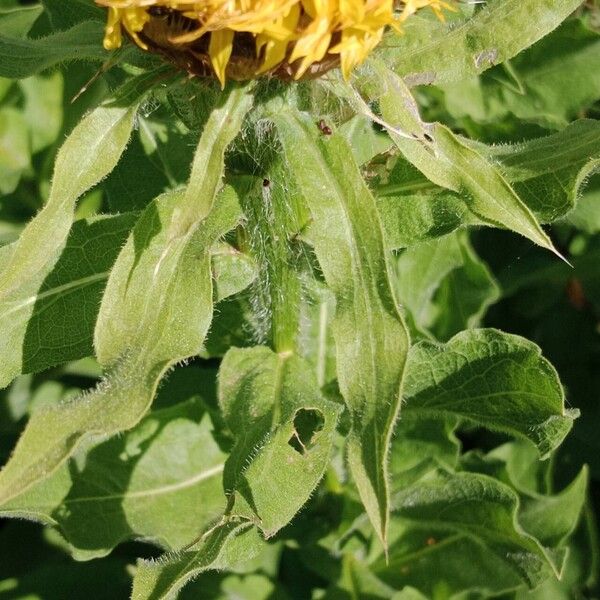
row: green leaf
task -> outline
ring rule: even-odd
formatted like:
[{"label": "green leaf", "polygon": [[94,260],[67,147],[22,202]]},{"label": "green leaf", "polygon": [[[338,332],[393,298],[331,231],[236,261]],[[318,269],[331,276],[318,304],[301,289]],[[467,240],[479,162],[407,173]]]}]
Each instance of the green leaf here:
[{"label": "green leaf", "polygon": [[65,3],[65,0],[42,0],[42,3],[54,30],[65,30],[83,21],[87,21],[93,19],[103,21],[106,15],[102,8],[85,0],[70,0]]},{"label": "green leaf", "polygon": [[28,33],[44,9],[38,5],[33,5],[25,6],[19,5],[19,6],[0,9],[0,28],[4,34],[14,37],[26,37]]},{"label": "green leaf", "polygon": [[513,487],[520,497],[519,522],[524,529],[545,545],[551,547],[562,547],[578,525],[586,500],[588,469],[584,464],[577,476],[560,493],[550,493],[552,486],[551,463],[540,463],[539,456],[534,447],[520,439],[498,447],[485,455],[477,451],[469,452],[462,457],[462,468],[492,476]]},{"label": "green leaf", "polygon": [[499,164],[502,171],[520,197],[542,222],[551,222],[563,216],[575,207],[579,193],[592,173],[597,172],[600,168],[600,122],[589,119],[582,119],[574,122],[560,132],[553,135],[515,145],[491,147],[487,146],[483,152],[488,157]]},{"label": "green leaf", "polygon": [[[261,326],[253,309],[253,290],[251,285],[250,289],[225,299],[216,306],[214,318],[208,335],[205,341],[205,346],[201,355],[205,358],[214,358],[224,356],[230,348],[235,347],[241,348],[254,346],[260,337]],[[219,285],[217,280],[216,285]]]},{"label": "green leaf", "polygon": [[373,525],[385,545],[389,508],[387,461],[391,434],[400,406],[400,392],[409,342],[407,330],[399,313],[390,282],[390,269],[382,231],[374,200],[353,160],[347,142],[337,134],[321,140],[318,128],[307,118],[283,109],[275,119],[287,164],[312,215],[309,237],[328,285],[335,295],[337,304],[334,325],[339,385],[351,413],[352,429],[348,441],[348,458],[352,474]]},{"label": "green leaf", "polygon": [[434,84],[461,80],[490,68],[511,58],[553,30],[581,5],[579,0],[494,0],[468,18],[449,19],[447,23],[436,23],[419,15],[412,16],[408,21],[403,36],[394,35],[378,52],[389,67],[406,79],[409,85]]},{"label": "green leaf", "polygon": [[486,265],[477,256],[470,244],[466,232],[460,231],[444,237],[410,247],[401,254],[396,263],[396,287],[397,297],[405,309],[409,311],[412,322],[418,332],[431,332],[437,339],[446,340],[462,330],[479,326],[482,317],[489,306],[500,298],[500,290]]},{"label": "green leaf", "polygon": [[448,469],[454,469],[457,465],[460,449],[460,443],[454,434],[457,424],[457,419],[450,418],[434,420],[421,418],[418,414],[412,415],[407,411],[398,422],[395,430],[390,457],[390,469],[392,476],[392,489],[399,490],[403,488],[424,476],[429,471],[442,466]]},{"label": "green leaf", "polygon": [[77,200],[80,196],[104,177],[113,168],[129,139],[136,108],[100,107],[93,112],[78,125],[61,148],[57,156],[52,184],[48,201],[42,210],[27,226],[16,243],[11,247],[0,274],[0,332],[0,355],[2,365],[0,369],[0,386],[4,387],[17,375],[21,373],[24,360],[24,345],[27,327],[42,289],[58,263],[65,247],[73,219]]},{"label": "green leaf", "polygon": [[333,588],[328,590],[326,598],[333,600],[348,600],[358,598],[367,598],[370,600],[380,600],[393,598],[395,600],[420,600],[419,596],[413,596],[400,594],[396,595],[394,589],[385,584],[380,580],[369,570],[367,566],[354,558],[350,553],[342,557],[342,564],[340,577]]},{"label": "green leaf", "polygon": [[[586,119],[574,122],[559,133],[514,145],[489,146],[467,140],[463,140],[481,154],[497,165],[521,199],[541,222],[550,222],[562,217],[576,205],[578,197],[590,175],[600,167],[600,127],[597,121]],[[475,215],[470,209],[469,199],[458,194],[446,191],[432,185],[421,175],[417,173],[400,158],[392,169],[387,182],[376,188],[378,206],[385,231],[388,245],[393,248],[407,247],[424,240],[438,237],[462,226],[469,225],[490,224]],[[417,191],[424,188],[428,191]]]},{"label": "green leaf", "polygon": [[424,341],[413,347],[409,355],[405,388],[405,413],[431,418],[461,417],[485,427],[528,439],[536,445],[542,457],[546,457],[559,445],[570,430],[577,412],[565,409],[564,393],[556,372],[549,362],[541,356],[541,350],[534,344],[520,337],[488,329],[460,333],[443,346]]},{"label": "green leaf", "polygon": [[333,323],[335,316],[335,297],[331,290],[323,283],[308,276],[303,282],[303,295],[304,301],[301,306],[301,312],[299,342],[299,351],[305,359],[311,364],[316,375],[319,388],[323,389],[326,385],[334,383],[336,376],[336,349],[333,334]]},{"label": "green leaf", "polygon": [[[121,212],[135,210],[142,210],[159,194],[172,189],[186,182],[189,175],[189,170],[193,157],[193,151],[196,140],[196,134],[183,134],[176,122],[163,124],[159,122],[153,122],[139,115],[138,120],[139,128],[118,165],[103,184],[110,207],[113,212]],[[144,173],[144,178],[132,177],[130,173]]]},{"label": "green leaf", "polygon": [[[47,275],[30,305],[22,305],[19,310],[11,311],[13,324],[26,317],[26,327],[22,341],[22,360],[20,368],[21,373],[37,372],[61,363],[93,355],[93,333],[102,296],[111,268],[137,218],[134,214],[99,217],[75,222],[68,237],[65,247],[52,271]],[[19,342],[13,338],[13,343]]]},{"label": "green leaf", "polygon": [[214,110],[201,138],[193,167],[189,185],[184,191],[165,196],[149,206],[132,232],[111,273],[99,315],[95,343],[99,359],[112,367],[106,379],[89,395],[50,409],[35,412],[8,463],[0,473],[0,504],[4,504],[56,470],[73,452],[80,443],[97,435],[110,435],[134,427],[147,411],[162,375],[176,362],[199,353],[212,317],[213,295],[209,248],[238,222],[239,212],[237,201],[229,189],[216,199],[224,164],[224,150],[240,129],[242,120],[251,105],[251,99],[243,89],[235,89],[219,108]]},{"label": "green leaf", "polygon": [[356,115],[340,127],[340,134],[345,137],[352,151],[357,164],[360,166],[366,164],[376,156],[384,153],[390,150],[393,145],[388,135],[381,131],[375,129],[371,120],[361,115]]},{"label": "green leaf", "polygon": [[76,60],[91,60],[100,61],[104,60],[109,56],[102,46],[103,32],[103,25],[99,22],[86,21],[66,31],[54,33],[44,38],[34,39],[24,39],[8,37],[0,34],[0,76],[15,79],[25,78],[50,68],[60,63]]},{"label": "green leaf", "polygon": [[131,599],[136,600],[174,600],[183,586],[204,571],[229,569],[255,558],[264,543],[255,528],[248,522],[237,523],[231,520],[217,527],[206,534],[196,548],[165,558],[158,562],[143,561],[138,564]]},{"label": "green leaf", "polygon": [[[451,531],[474,538],[491,550],[524,580],[530,587],[534,587],[553,574],[559,577],[562,561],[560,555],[550,551],[532,536],[526,533],[519,524],[517,517],[519,498],[511,488],[487,476],[467,473],[451,474],[441,470],[434,476],[430,476],[425,480],[397,493],[394,497],[394,515],[418,525],[420,529],[430,528],[443,531]],[[394,564],[392,555],[389,564]]]},{"label": "green leaf", "polygon": [[203,132],[194,161],[189,184],[182,193],[176,192],[166,196],[164,201],[152,204],[145,211],[112,271],[103,300],[96,328],[95,347],[99,361],[105,365],[114,364],[129,352],[135,339],[136,352],[150,362],[174,361],[198,354],[212,319],[213,294],[209,251],[216,241],[235,226],[241,217],[237,198],[231,188],[226,188],[215,207],[215,198],[221,184],[226,148],[238,133],[243,119],[251,104],[250,96],[241,88],[233,91],[224,105],[214,110]]},{"label": "green leaf", "polygon": [[46,76],[37,76],[25,79],[19,82],[19,86],[24,96],[23,116],[29,125],[32,155],[54,143],[59,135],[63,119],[63,76],[57,72]]},{"label": "green leaf", "polygon": [[[562,127],[597,100],[600,83],[600,34],[588,28],[580,19],[570,19],[561,25],[557,30],[511,61],[509,71],[499,67],[492,69],[479,78],[443,86],[445,106],[453,116],[459,118],[467,116],[480,123],[497,123],[509,115],[550,127]],[[518,77],[518,86],[513,83],[514,77]]]},{"label": "green leaf", "polygon": [[[142,539],[153,542],[167,549],[177,549],[192,541],[197,532],[205,528],[221,515],[225,507],[221,479],[226,456],[213,439],[211,421],[196,398],[152,414],[124,436],[100,443],[79,452],[49,478],[32,488],[16,500],[3,506],[0,512],[5,517],[23,517],[56,526],[71,547],[76,559],[85,560],[106,555],[119,543],[128,539]],[[89,522],[105,522],[102,528],[89,527]]]},{"label": "green leaf", "polygon": [[[485,224],[504,227],[521,234],[541,246],[557,253],[550,239],[541,227],[533,214],[519,197],[498,168],[487,158],[457,136],[448,128],[438,123],[428,124],[422,122],[418,114],[418,109],[403,81],[389,71],[385,71],[381,97],[379,101],[382,113],[392,138],[404,156],[430,180],[437,185],[458,193],[463,197],[471,212]],[[406,130],[408,134],[398,132],[397,127]]]},{"label": "green leaf", "polygon": [[219,243],[211,250],[212,270],[215,286],[215,299],[218,302],[235,295],[241,292],[250,286],[255,280],[258,274],[257,265],[253,258],[247,254],[241,252],[229,244],[223,243]]},{"label": "green leaf", "polygon": [[219,402],[225,422],[237,441],[226,464],[223,483],[230,498],[228,513],[253,520],[266,537],[270,537],[288,523],[309,498],[320,480],[329,462],[340,406],[323,398],[308,365],[300,358],[292,354],[277,354],[265,347],[258,346],[250,349],[231,349],[224,357],[219,373]]},{"label": "green leaf", "polygon": [[558,494],[545,496],[539,495],[524,497],[518,519],[526,531],[534,536],[547,546],[557,546],[563,543],[574,530],[578,523],[586,500],[588,469],[584,466],[577,477],[572,481],[570,485]]},{"label": "green leaf", "polygon": [[14,192],[18,185],[24,171],[29,170],[31,163],[31,153],[26,120],[21,112],[11,107],[2,107],[0,111],[0,194],[9,194]]},{"label": "green leaf", "polygon": [[479,539],[470,534],[454,533],[426,522],[420,527],[417,521],[411,522],[395,519],[393,523],[394,536],[391,540],[389,561],[386,565],[381,559],[372,565],[372,570],[377,577],[388,585],[396,589],[401,589],[409,585],[425,594],[427,598],[455,598],[471,594],[475,597],[495,597],[500,594],[510,592],[523,587],[522,576],[501,557]]}]

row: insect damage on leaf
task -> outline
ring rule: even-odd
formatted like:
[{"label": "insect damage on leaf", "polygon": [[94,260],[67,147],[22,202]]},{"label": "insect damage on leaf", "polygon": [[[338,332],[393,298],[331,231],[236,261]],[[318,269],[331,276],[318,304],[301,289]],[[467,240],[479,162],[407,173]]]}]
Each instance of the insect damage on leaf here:
[{"label": "insect damage on leaf", "polygon": [[322,412],[317,409],[307,409],[303,408],[298,410],[294,416],[293,422],[294,428],[293,435],[287,443],[301,454],[305,454],[313,446],[316,435],[324,428],[324,420]]}]

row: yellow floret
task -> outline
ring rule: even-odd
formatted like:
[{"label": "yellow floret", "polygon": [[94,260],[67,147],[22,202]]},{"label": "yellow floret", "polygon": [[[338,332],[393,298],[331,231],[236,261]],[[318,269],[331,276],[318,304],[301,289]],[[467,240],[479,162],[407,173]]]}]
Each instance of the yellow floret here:
[{"label": "yellow floret", "polygon": [[338,55],[344,77],[348,78],[353,69],[364,61],[381,40],[387,27],[399,28],[401,23],[421,8],[430,7],[442,18],[442,9],[451,8],[445,0],[96,0],[100,4],[109,8],[104,44],[107,49],[120,47],[123,28],[141,48],[148,49],[140,34],[150,19],[149,8],[158,7],[176,11],[198,25],[193,30],[173,35],[171,40],[174,45],[189,45],[209,35],[208,53],[213,69],[221,84],[225,84],[227,68],[231,58],[236,34],[248,33],[255,37],[256,56],[262,60],[255,75],[267,72],[286,62],[294,65],[294,76],[298,80],[314,65],[324,60],[327,55]]}]

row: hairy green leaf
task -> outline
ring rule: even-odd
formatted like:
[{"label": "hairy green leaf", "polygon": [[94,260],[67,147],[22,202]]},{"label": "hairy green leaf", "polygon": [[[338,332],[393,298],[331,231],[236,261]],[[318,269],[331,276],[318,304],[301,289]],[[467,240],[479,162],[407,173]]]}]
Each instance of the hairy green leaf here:
[{"label": "hairy green leaf", "polygon": [[108,56],[102,45],[103,29],[101,22],[87,21],[77,25],[66,31],[61,31],[40,39],[25,39],[8,37],[0,34],[0,77],[6,77],[16,79],[25,78],[55,66],[60,63],[76,60],[93,60],[100,61],[105,60]]},{"label": "hairy green leaf", "polygon": [[[499,168],[521,199],[541,222],[551,222],[566,215],[576,204],[580,192],[590,175],[598,169],[600,164],[600,127],[597,121],[587,119],[576,121],[563,130],[555,134],[513,145],[491,146],[464,140]],[[441,236],[459,227],[487,223],[471,211],[469,200],[458,194],[429,185],[425,177],[415,172],[400,159],[390,173],[386,183],[377,187],[378,206],[386,234],[386,240],[389,246],[394,248],[407,247],[417,242]]]},{"label": "hairy green leaf", "polygon": [[231,569],[253,558],[260,550],[263,543],[256,529],[250,523],[230,521],[220,525],[206,534],[195,548],[164,558],[157,562],[142,561],[137,567],[131,600],[174,600],[183,586],[201,573],[210,570]]},{"label": "hairy green leaf", "polygon": [[[221,478],[226,456],[219,448],[211,434],[212,424],[199,402],[194,399],[152,414],[124,436],[103,442],[81,451],[51,476],[2,508],[0,514],[10,517],[21,516],[57,527],[71,547],[75,557],[81,560],[107,555],[119,542],[129,539],[146,539],[168,549],[177,549],[192,541],[196,533],[220,517],[225,507]],[[105,522],[102,528],[89,527],[89,522]]]},{"label": "hairy green leaf", "polygon": [[42,4],[49,17],[51,24],[55,30],[62,30],[67,29],[83,21],[87,21],[93,19],[100,21],[104,20],[105,15],[100,7],[90,3],[85,0],[70,0],[68,3],[63,0],[42,0]]},{"label": "hairy green leaf", "polygon": [[490,68],[513,57],[552,31],[575,10],[580,6],[579,0],[494,0],[468,18],[451,19],[446,23],[436,23],[417,14],[408,21],[404,35],[400,37],[396,36],[383,45],[379,53],[383,60],[397,73],[406,79],[409,85],[430,84],[461,80]]},{"label": "hairy green leaf", "polygon": [[331,455],[334,434],[340,407],[322,397],[310,368],[302,359],[292,354],[277,354],[265,347],[258,346],[250,349],[231,349],[224,357],[219,374],[219,402],[226,424],[237,439],[226,464],[223,484],[230,497],[229,513],[253,520],[268,538],[287,524],[308,499],[322,477]]},{"label": "hairy green leaf", "polygon": [[275,119],[288,166],[310,210],[313,220],[309,235],[329,287],[336,296],[336,313],[334,324],[339,385],[351,413],[352,429],[348,441],[348,459],[353,476],[374,527],[385,545],[389,508],[387,458],[392,430],[400,407],[400,392],[409,340],[406,328],[398,311],[390,281],[390,270],[381,227],[374,200],[351,156],[351,151],[343,138],[335,134],[326,140],[319,139],[319,131],[306,117],[283,109]]},{"label": "hairy green leaf", "polygon": [[522,200],[542,222],[552,222],[568,213],[575,205],[580,191],[591,174],[600,170],[600,122],[589,119],[579,119],[558,133],[545,137],[514,145],[481,148],[481,152],[498,163],[502,171]]},{"label": "hairy green leaf", "polygon": [[[484,223],[494,226],[501,226],[519,233],[541,246],[556,252],[550,239],[541,227],[533,214],[519,197],[498,168],[485,156],[468,145],[446,127],[440,124],[427,124],[422,122],[418,113],[418,108],[402,80],[389,71],[385,71],[385,77],[379,100],[382,113],[392,138],[404,156],[430,180],[437,185],[460,194],[468,204],[469,210]],[[399,132],[396,127],[403,129],[409,133]]]},{"label": "hairy green leaf", "polygon": [[543,458],[559,445],[570,430],[577,412],[565,408],[564,393],[556,372],[549,362],[541,356],[541,351],[536,345],[520,337],[488,329],[460,333],[444,346],[422,341],[411,349],[407,370],[404,411],[425,417],[462,417],[482,426],[528,439],[536,445]]},{"label": "hairy green leaf", "polygon": [[[46,410],[41,410],[34,413],[9,462],[0,473],[0,504],[4,504],[56,470],[72,453],[81,442],[96,435],[110,435],[133,427],[144,415],[153,399],[159,381],[173,363],[199,353],[212,317],[213,293],[210,263],[210,247],[238,222],[239,212],[237,199],[227,190],[215,201],[221,182],[225,148],[237,134],[252,100],[241,87],[231,92],[222,106],[214,110],[200,140],[188,188],[165,196],[149,206],[132,232],[111,273],[99,315],[95,345],[100,361],[112,367],[107,379],[88,395]],[[105,328],[106,318],[111,329]]]}]

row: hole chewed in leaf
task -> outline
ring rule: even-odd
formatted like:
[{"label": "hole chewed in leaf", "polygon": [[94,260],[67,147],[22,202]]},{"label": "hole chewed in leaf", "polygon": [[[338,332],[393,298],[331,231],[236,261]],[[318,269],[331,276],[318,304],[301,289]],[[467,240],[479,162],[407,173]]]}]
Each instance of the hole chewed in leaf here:
[{"label": "hole chewed in leaf", "polygon": [[312,408],[310,409],[303,408],[296,411],[293,422],[294,430],[288,444],[294,448],[299,453],[304,454],[311,448],[314,443],[315,437],[323,428],[325,423],[322,410]]}]

